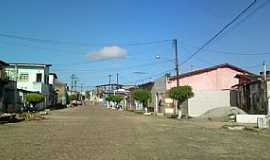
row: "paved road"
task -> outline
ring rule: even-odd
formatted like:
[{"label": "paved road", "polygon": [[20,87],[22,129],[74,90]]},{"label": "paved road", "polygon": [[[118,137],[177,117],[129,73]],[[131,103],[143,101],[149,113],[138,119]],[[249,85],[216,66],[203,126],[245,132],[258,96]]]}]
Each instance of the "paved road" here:
[{"label": "paved road", "polygon": [[220,129],[220,123],[204,123],[181,121],[152,117],[147,117],[129,112],[122,112],[107,110],[97,106],[87,106],[83,107],[72,108],[50,112],[47,120],[26,122],[11,124],[0,125],[0,160],[87,160],[92,159],[96,160],[103,159],[132,159],[151,159],[155,160],[162,159],[203,159],[207,160],[216,159],[270,159],[270,134],[260,134],[249,131],[228,131],[224,129]]}]

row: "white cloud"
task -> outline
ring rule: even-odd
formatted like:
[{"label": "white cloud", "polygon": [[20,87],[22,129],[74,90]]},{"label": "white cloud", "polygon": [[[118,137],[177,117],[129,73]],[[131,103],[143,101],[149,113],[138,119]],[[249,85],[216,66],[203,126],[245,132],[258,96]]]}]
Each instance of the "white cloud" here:
[{"label": "white cloud", "polygon": [[95,52],[88,53],[86,56],[90,59],[93,60],[101,60],[110,59],[125,58],[127,55],[127,50],[119,47],[117,46],[113,46],[109,47],[105,47]]}]

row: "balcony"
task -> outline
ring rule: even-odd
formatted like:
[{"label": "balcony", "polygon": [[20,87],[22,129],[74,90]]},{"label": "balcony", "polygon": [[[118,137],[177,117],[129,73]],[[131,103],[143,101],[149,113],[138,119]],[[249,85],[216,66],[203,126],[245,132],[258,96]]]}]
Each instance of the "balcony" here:
[{"label": "balcony", "polygon": [[6,74],[4,70],[0,70],[0,82],[3,84],[5,84],[9,82],[10,80],[8,76]]}]

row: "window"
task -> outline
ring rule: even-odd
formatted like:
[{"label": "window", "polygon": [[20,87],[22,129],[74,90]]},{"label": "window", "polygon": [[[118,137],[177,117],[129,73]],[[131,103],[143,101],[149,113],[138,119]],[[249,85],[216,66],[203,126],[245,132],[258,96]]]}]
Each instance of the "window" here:
[{"label": "window", "polygon": [[36,76],[36,82],[41,82],[42,80],[42,74],[41,73],[37,73]]},{"label": "window", "polygon": [[21,73],[19,76],[19,80],[22,81],[26,82],[27,81],[29,80],[29,74],[27,73]]}]

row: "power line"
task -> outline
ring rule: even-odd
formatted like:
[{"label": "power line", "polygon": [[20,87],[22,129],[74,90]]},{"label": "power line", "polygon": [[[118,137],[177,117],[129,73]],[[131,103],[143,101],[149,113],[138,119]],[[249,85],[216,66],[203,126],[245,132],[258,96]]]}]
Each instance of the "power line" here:
[{"label": "power line", "polygon": [[270,51],[268,52],[259,52],[255,53],[247,52],[246,53],[242,52],[238,52],[224,51],[209,49],[206,50],[210,51],[214,53],[217,53],[229,55],[237,55],[250,56],[265,55],[270,55]]},{"label": "power line", "polygon": [[169,69],[171,70],[167,70],[156,74],[154,74],[151,76],[144,78],[133,81],[127,81],[127,83],[133,84],[137,84],[136,83],[151,79],[154,77],[162,75],[166,75],[164,74],[169,73],[172,71],[174,71],[174,69]]},{"label": "power line", "polygon": [[[249,56],[264,55],[269,55],[270,53],[270,51],[265,51],[261,52],[255,51],[241,51],[243,52],[239,51],[241,52],[232,51],[228,51],[213,49],[211,49],[207,48],[209,49],[205,49],[201,52],[215,53],[229,55],[238,55]],[[200,47],[191,46],[192,48],[197,49]],[[185,49],[186,49],[188,48],[181,46]]]},{"label": "power line", "polygon": [[94,43],[79,42],[65,41],[54,40],[48,39],[44,39],[29,37],[17,35],[4,33],[0,33],[0,37],[5,37],[5,38],[21,40],[26,41],[38,43],[43,43],[57,45],[67,45],[84,46],[99,46],[114,45],[131,46],[149,45],[161,43],[168,42],[172,41],[170,40],[164,40],[152,41],[142,42],[124,43],[98,43],[100,44]]},{"label": "power line", "polygon": [[243,18],[239,21],[235,23],[235,25],[231,27],[232,28],[228,31],[233,30],[243,23],[249,18],[253,16],[255,14],[260,10],[264,8],[268,5],[269,5],[270,0],[267,0],[265,1],[258,6],[251,12],[248,14]]},{"label": "power line", "polygon": [[134,68],[145,67],[156,65],[164,64],[170,62],[174,61],[170,59],[168,60],[158,61],[154,62],[141,64],[130,66],[117,67],[113,68],[112,67],[108,68],[103,68],[98,70],[88,69],[78,70],[62,69],[63,70],[59,69],[55,69],[55,70],[59,71],[63,72],[62,71],[66,72],[64,71],[71,72],[77,71],[84,72],[97,72],[111,70],[109,71],[116,70],[126,70]]},{"label": "power line", "polygon": [[186,63],[190,60],[197,54],[207,46],[211,43],[220,35],[229,27],[235,22],[244,14],[258,1],[256,0],[254,0],[251,4],[247,5],[249,6],[243,10],[235,17],[228,23],[218,32],[212,37],[207,41],[200,47],[194,52],[193,52],[191,56],[186,59],[182,64],[182,65]]}]

